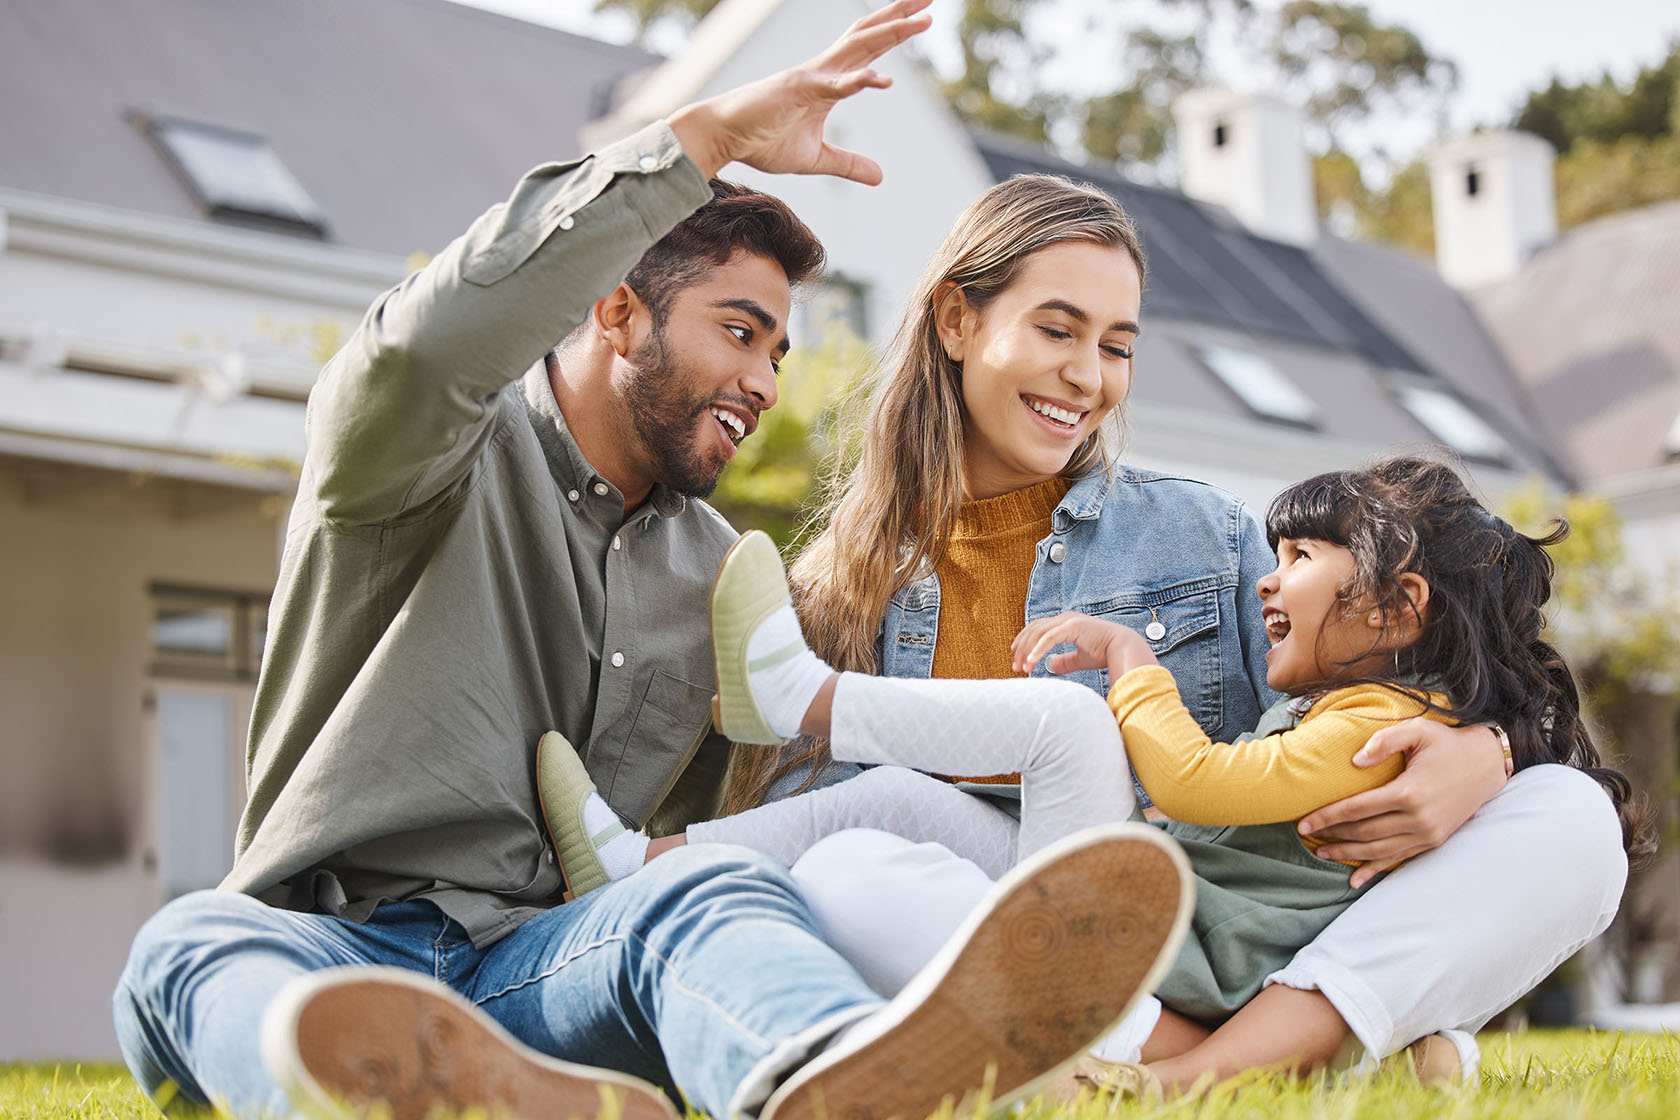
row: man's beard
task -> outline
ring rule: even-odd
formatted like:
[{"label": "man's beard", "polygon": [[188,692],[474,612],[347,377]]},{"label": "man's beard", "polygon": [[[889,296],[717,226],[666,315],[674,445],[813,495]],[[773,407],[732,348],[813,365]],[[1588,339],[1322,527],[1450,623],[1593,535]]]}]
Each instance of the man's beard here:
[{"label": "man's beard", "polygon": [[632,431],[653,464],[659,482],[688,497],[705,498],[713,492],[726,460],[713,461],[698,450],[697,421],[708,412],[716,395],[702,395],[695,387],[698,379],[690,369],[673,361],[668,353],[661,323],[656,325],[647,343],[628,358],[629,373],[621,383]]}]

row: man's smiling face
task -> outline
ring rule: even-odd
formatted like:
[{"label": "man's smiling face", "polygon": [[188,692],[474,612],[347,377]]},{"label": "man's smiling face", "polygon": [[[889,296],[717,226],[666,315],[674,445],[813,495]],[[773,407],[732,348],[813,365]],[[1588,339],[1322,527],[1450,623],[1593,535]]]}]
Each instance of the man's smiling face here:
[{"label": "man's smiling face", "polygon": [[651,316],[645,337],[616,372],[615,388],[627,406],[630,427],[650,482],[662,483],[683,494],[699,498],[710,494],[740,442],[755,432],[760,414],[777,403],[777,369],[788,348],[786,329],[792,300],[787,275],[773,259],[738,251],[729,261],[672,294],[662,320]]}]

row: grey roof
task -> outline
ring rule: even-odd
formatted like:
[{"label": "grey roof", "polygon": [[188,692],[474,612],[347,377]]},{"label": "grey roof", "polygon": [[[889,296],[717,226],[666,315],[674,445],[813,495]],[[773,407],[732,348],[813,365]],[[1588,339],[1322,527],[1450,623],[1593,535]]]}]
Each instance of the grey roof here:
[{"label": "grey roof", "polygon": [[1453,385],[1468,403],[1529,458],[1559,480],[1572,482],[1579,477],[1566,457],[1559,454],[1527,391],[1468,299],[1444,281],[1431,261],[1385,245],[1323,235],[1313,246],[1312,255],[1327,276],[1367,313],[1373,323],[1395,337],[1404,338],[1408,349],[1434,374]]},{"label": "grey roof", "polygon": [[1574,229],[1529,261],[1515,277],[1472,293],[1473,300],[1535,402],[1540,418],[1560,441],[1580,477],[1589,480],[1662,466],[1670,457],[1668,438],[1680,415],[1680,201],[1670,201],[1603,218]]},{"label": "grey roof", "polygon": [[330,242],[398,254],[438,248],[538,162],[576,157],[580,126],[605,108],[612,85],[660,60],[656,56],[438,0],[50,0],[0,0],[0,186],[177,217],[203,218],[195,198],[129,116],[133,112],[188,120],[261,135],[325,212]]},{"label": "grey roof", "polygon": [[1143,307],[1152,320],[1178,320],[1171,347],[1150,346],[1150,360],[1170,373],[1162,385],[1141,377],[1136,390],[1172,403],[1232,417],[1251,415],[1190,353],[1174,354],[1208,335],[1208,342],[1239,337],[1288,375],[1322,410],[1317,428],[1324,434],[1383,448],[1435,441],[1386,389],[1383,378],[1392,371],[1426,385],[1450,388],[1512,445],[1520,468],[1565,477],[1534,418],[1513,395],[1521,395],[1499,352],[1477,323],[1473,308],[1429,266],[1394,250],[1357,244],[1324,233],[1309,250],[1253,234],[1223,208],[1197,201],[1178,191],[1137,183],[1107,168],[1075,164],[1014,140],[976,133],[978,149],[999,181],[1017,173],[1049,172],[1087,181],[1113,195],[1134,219],[1144,240],[1150,271]]}]

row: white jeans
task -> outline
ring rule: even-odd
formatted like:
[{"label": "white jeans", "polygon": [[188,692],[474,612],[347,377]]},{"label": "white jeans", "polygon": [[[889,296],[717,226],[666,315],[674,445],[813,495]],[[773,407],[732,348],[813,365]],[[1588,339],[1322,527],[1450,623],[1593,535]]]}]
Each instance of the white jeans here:
[{"label": "white jeans", "polygon": [[[1268,981],[1324,993],[1368,1052],[1384,1057],[1424,1035],[1446,1028],[1478,1029],[1610,924],[1628,873],[1617,820],[1609,800],[1590,777],[1561,765],[1541,765],[1518,774],[1441,847],[1406,862],[1368,892]],[[936,844],[916,844],[876,832],[839,833],[813,847],[792,869],[826,938],[876,988],[889,994],[928,959],[990,885],[985,873]]]}]

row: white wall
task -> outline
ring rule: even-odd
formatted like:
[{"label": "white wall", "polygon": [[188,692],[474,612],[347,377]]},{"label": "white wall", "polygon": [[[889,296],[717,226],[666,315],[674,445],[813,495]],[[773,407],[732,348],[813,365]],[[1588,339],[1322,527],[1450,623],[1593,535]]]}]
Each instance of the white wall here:
[{"label": "white wall", "polygon": [[[155,869],[157,830],[154,748],[148,733],[148,693],[159,684],[150,674],[151,581],[262,592],[277,576],[277,533],[286,502],[274,496],[87,470],[6,461],[0,465],[0,653],[0,883],[0,1060],[115,1057],[107,1000],[134,932],[161,900]],[[243,771],[237,743],[230,743],[234,774]],[[233,802],[241,792],[232,785],[223,793]]]}]

